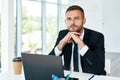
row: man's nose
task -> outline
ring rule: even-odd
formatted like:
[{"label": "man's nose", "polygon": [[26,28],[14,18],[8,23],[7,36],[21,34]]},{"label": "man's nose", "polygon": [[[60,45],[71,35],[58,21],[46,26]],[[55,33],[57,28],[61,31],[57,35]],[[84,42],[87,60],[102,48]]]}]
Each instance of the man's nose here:
[{"label": "man's nose", "polygon": [[75,22],[75,20],[73,18],[71,21],[71,24],[74,24]]}]

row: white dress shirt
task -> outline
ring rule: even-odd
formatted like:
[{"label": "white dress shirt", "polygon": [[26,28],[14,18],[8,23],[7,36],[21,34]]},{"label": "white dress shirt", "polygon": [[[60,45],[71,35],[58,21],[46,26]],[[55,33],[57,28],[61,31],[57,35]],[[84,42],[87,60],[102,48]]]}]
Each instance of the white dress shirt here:
[{"label": "white dress shirt", "polygon": [[[89,49],[87,45],[86,45],[82,48],[81,49],[78,45],[78,55],[79,53],[78,59],[79,71],[80,72],[82,72],[82,70],[80,62],[81,58],[80,60],[80,55],[83,56],[84,56],[88,49]],[[72,69],[74,69],[73,64],[73,55],[74,43],[72,43],[72,51],[71,64],[70,65]],[[57,45],[54,50],[55,50],[55,55],[58,56],[63,52],[61,51],[57,48]],[[84,35],[84,29],[83,32],[81,36],[80,35],[80,39],[84,40],[83,39]]]}]

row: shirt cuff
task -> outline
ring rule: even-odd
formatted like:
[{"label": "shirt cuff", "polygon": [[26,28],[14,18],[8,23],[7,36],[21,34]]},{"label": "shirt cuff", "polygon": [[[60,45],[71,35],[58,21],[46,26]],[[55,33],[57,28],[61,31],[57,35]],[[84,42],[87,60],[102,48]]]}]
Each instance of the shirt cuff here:
[{"label": "shirt cuff", "polygon": [[54,50],[55,51],[55,55],[58,56],[63,52],[61,51],[57,48],[57,45]]},{"label": "shirt cuff", "polygon": [[87,45],[84,46],[84,47],[79,50],[80,55],[83,56],[84,56],[88,49],[89,49]]}]

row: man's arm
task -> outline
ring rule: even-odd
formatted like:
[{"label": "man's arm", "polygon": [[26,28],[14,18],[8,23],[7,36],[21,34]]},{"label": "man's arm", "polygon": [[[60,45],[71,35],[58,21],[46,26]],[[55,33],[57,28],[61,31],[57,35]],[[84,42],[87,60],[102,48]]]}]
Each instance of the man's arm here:
[{"label": "man's arm", "polygon": [[82,62],[83,72],[86,72],[96,74],[101,74],[105,75],[106,74],[104,70],[105,62],[105,57],[104,42],[104,37],[101,33],[91,32],[91,34],[86,34],[88,35],[92,35],[88,37],[90,38],[85,40],[87,41],[85,42],[79,38],[79,33],[75,32],[74,33],[72,36],[72,40],[73,38],[74,42],[78,44],[80,48],[79,54],[81,55]]},{"label": "man's arm", "polygon": [[[87,65],[92,73],[95,74],[102,75],[100,74],[104,75],[107,73],[104,71],[105,63],[105,56],[104,41],[104,36],[100,34],[94,43],[94,40],[93,42],[89,47],[89,48],[85,54],[83,54],[85,55],[81,57],[83,61],[84,64],[83,67],[88,68],[86,67],[85,66]],[[85,69],[82,71],[86,72],[90,72],[89,71],[85,71]]]},{"label": "man's arm", "polygon": [[62,50],[66,43],[64,39],[68,32],[68,30],[63,30],[59,32],[55,45],[51,52],[50,51],[49,55],[56,55],[57,54],[58,55],[62,53]]}]

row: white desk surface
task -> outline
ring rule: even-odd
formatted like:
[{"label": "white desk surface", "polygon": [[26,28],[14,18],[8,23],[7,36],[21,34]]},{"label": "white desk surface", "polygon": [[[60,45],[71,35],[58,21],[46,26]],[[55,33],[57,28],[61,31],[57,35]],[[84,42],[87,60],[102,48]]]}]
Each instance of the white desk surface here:
[{"label": "white desk surface", "polygon": [[[73,72],[70,77],[79,78],[79,80],[88,80],[93,74],[84,73],[74,72]],[[120,80],[120,77],[116,77],[106,76],[99,75],[95,75],[91,80]],[[64,71],[65,75],[66,76],[69,72],[70,71]]]},{"label": "white desk surface", "polygon": [[[14,75],[16,74],[8,72],[6,73],[0,73],[0,80],[25,80],[24,75],[23,73],[19,75]],[[92,75],[93,74],[89,74],[83,73],[74,72],[70,75],[72,76],[70,77],[79,78],[79,80],[88,80]],[[92,80],[120,80],[120,78],[116,77],[106,76],[102,76],[94,75],[96,76],[91,79]],[[66,76],[69,72],[70,71],[64,71],[65,75]]]}]

